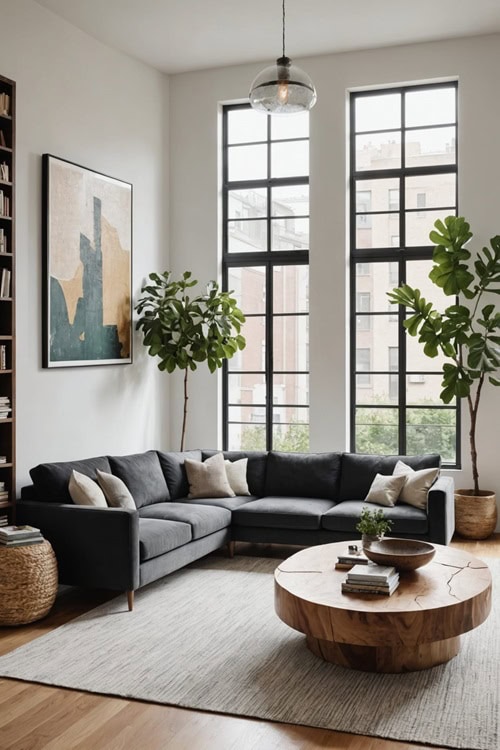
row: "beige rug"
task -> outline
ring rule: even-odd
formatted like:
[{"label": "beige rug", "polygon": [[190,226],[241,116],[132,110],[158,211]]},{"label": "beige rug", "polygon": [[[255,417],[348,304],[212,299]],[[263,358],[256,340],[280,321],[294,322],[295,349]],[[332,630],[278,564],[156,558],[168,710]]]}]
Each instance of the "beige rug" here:
[{"label": "beige rug", "polygon": [[[127,613],[124,595],[0,658],[0,675],[19,679],[166,704],[350,732],[379,737],[472,750],[499,750],[500,637],[500,598],[495,591],[494,610],[485,624],[463,638],[463,647],[459,656],[444,666],[406,675],[378,675],[355,672],[322,662],[307,650],[303,636],[285,626],[273,612],[273,571],[278,561],[238,556],[232,560],[212,556],[137,592],[134,613]],[[500,579],[500,561],[490,560],[494,578]]]}]

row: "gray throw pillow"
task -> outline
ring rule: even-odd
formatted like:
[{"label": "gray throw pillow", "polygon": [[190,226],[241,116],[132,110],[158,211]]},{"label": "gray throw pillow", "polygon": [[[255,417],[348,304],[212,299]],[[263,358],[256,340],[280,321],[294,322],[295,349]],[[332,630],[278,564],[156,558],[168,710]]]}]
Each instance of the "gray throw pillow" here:
[{"label": "gray throw pillow", "polygon": [[104,508],[108,507],[105,496],[103,492],[96,482],[87,476],[73,469],[71,474],[68,486],[68,490],[73,502],[77,505],[99,507]]},{"label": "gray throw pillow", "polygon": [[100,486],[103,491],[108,504],[111,507],[123,508],[127,509],[136,510],[136,506],[133,498],[125,483],[118,477],[108,473],[97,470],[97,480]]},{"label": "gray throw pillow", "polygon": [[217,454],[208,459],[204,463],[189,459],[185,459],[185,467],[189,484],[189,498],[224,497],[234,497],[235,495],[228,481],[222,452]]},{"label": "gray throw pillow", "polygon": [[386,476],[387,475],[376,474],[366,498],[365,502],[378,504],[388,507],[393,507],[396,503],[406,480],[405,476],[392,475]]}]

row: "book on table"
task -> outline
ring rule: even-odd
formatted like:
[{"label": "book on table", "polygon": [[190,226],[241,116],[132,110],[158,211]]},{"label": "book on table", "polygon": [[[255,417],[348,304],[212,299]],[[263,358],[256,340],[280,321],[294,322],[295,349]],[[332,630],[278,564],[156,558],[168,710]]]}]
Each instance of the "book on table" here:
[{"label": "book on table", "polygon": [[338,555],[335,567],[337,569],[347,569],[351,568],[355,565],[366,565],[370,562],[364,554],[361,548],[356,551],[351,551],[348,547],[345,552],[345,553]]},{"label": "book on table", "polygon": [[399,587],[399,576],[388,585],[384,585],[355,583],[351,583],[344,581],[341,586],[342,593],[357,593],[368,594],[385,595],[389,596]]},{"label": "book on table", "polygon": [[33,545],[39,544],[45,542],[44,538],[41,534],[40,536],[36,538],[21,539],[6,541],[0,538],[0,548],[6,548]]},{"label": "book on table", "polygon": [[382,566],[371,563],[368,565],[356,565],[348,572],[348,579],[351,581],[371,581],[386,582],[392,576],[397,573],[395,566]]},{"label": "book on table", "polygon": [[381,566],[371,563],[368,565],[356,565],[350,570],[342,584],[342,591],[346,593],[371,593],[391,595],[399,585],[399,575],[396,569],[392,566]]},{"label": "book on table", "polygon": [[43,539],[40,529],[27,525],[9,525],[0,528],[0,542],[8,542],[26,539]]}]

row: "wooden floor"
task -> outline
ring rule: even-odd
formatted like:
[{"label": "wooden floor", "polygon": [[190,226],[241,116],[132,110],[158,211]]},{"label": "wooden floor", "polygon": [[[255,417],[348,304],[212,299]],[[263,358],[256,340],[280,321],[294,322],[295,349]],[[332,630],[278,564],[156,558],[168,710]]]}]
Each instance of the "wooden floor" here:
[{"label": "wooden floor", "polygon": [[[0,750],[137,750],[280,750],[314,750],[320,748],[330,748],[334,750],[423,750],[425,746],[298,726],[260,721],[150,704],[0,678]],[[110,594],[70,589],[59,596],[49,617],[30,626],[0,629],[0,655],[5,653],[53,629],[105,601]],[[500,533],[483,542],[471,542],[455,539],[452,545],[477,556],[500,557]],[[237,552],[277,557],[290,555],[294,550],[281,547],[267,547],[238,544]]]}]

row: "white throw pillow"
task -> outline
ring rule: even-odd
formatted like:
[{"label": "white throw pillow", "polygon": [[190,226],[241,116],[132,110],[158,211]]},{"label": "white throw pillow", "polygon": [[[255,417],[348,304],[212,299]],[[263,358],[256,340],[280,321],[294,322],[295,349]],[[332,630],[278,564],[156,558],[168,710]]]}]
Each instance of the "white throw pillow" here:
[{"label": "white throw pillow", "polygon": [[427,509],[427,501],[428,491],[439,475],[439,468],[435,467],[419,470],[415,470],[401,461],[398,461],[393,472],[393,476],[404,476],[406,481],[401,491],[400,497],[400,501],[423,510]]},{"label": "white throw pillow", "polygon": [[248,458],[243,458],[232,462],[229,460],[225,460],[225,467],[228,481],[235,495],[242,496],[249,496],[250,493],[247,481],[247,470]]},{"label": "white throw pillow", "polygon": [[365,502],[378,504],[388,507],[393,507],[396,503],[406,480],[404,475],[400,476],[376,474],[366,498]]},{"label": "white throw pillow", "polygon": [[103,492],[96,482],[87,476],[73,469],[68,486],[69,493],[73,501],[77,505],[99,507],[106,508],[108,507],[105,496]]},{"label": "white throw pillow", "polygon": [[190,459],[185,459],[184,463],[189,484],[189,498],[226,497],[234,497],[235,495],[228,481],[223,455],[222,453],[218,453],[205,461],[201,462]]},{"label": "white throw pillow", "polygon": [[137,508],[132,495],[124,482],[117,476],[97,470],[97,480],[104,493],[106,499],[109,506],[134,510]]}]

